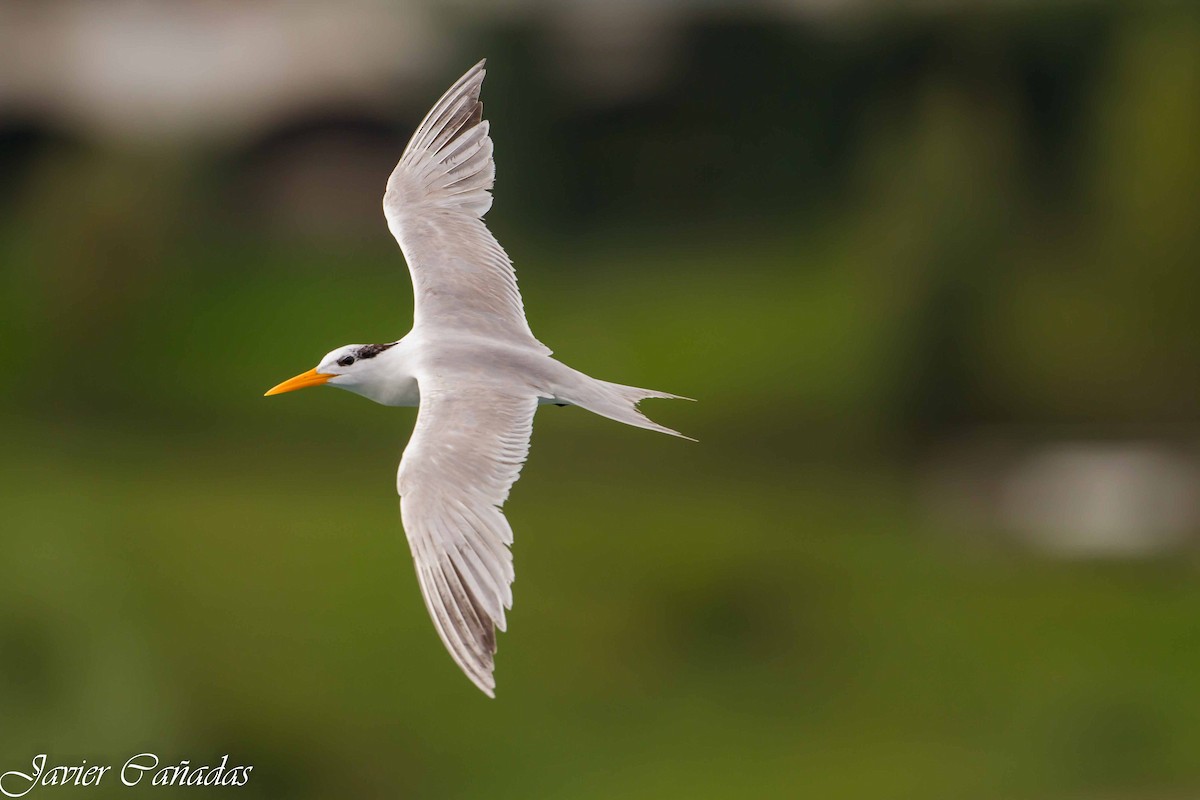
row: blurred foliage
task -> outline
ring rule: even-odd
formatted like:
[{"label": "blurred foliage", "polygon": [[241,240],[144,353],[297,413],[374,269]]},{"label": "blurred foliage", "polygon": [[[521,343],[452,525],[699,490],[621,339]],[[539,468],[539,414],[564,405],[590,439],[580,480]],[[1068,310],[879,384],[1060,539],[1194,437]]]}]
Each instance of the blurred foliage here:
[{"label": "blurred foliage", "polygon": [[[561,797],[1190,797],[1200,786],[1200,644],[1192,622],[1200,595],[1192,563],[1046,564],[1017,553],[979,549],[924,522],[913,493],[924,448],[979,425],[1191,426],[1199,398],[1200,298],[1200,15],[1185,7],[1084,4],[990,12],[869,15],[838,28],[736,18],[702,21],[688,30],[678,71],[656,96],[599,108],[580,102],[555,75],[533,28],[477,30],[492,69],[485,92],[500,164],[492,226],[517,263],[532,326],[564,361],[600,377],[682,393],[702,402],[650,406],[649,413],[702,440],[696,447],[621,428],[573,409],[542,409],[530,461],[507,509],[517,535],[516,607],[498,653],[499,700],[478,697],[442,652],[419,600],[393,496],[395,466],[414,415],[330,391],[263,400],[260,392],[344,342],[390,341],[408,330],[412,295],[384,221],[362,237],[269,228],[238,204],[234,164],[202,151],[129,152],[57,140],[26,152],[0,225],[0,395],[2,543],[10,568],[0,590],[0,769],[21,769],[36,752],[111,764],[148,748],[165,757],[255,764],[247,797]],[[430,98],[448,81],[430,76]]]}]

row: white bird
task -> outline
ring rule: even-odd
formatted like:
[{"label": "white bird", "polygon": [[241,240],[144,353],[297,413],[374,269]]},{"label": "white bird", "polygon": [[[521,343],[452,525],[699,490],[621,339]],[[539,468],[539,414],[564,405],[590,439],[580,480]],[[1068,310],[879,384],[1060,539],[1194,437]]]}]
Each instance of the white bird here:
[{"label": "white bird", "polygon": [[414,322],[410,333],[394,343],[343,346],[327,354],[315,368],[273,387],[266,396],[315,385],[337,386],[389,406],[420,406],[415,428],[401,460],[397,480],[402,517],[424,599],[438,633],[456,663],[483,692],[494,697],[495,629],[506,630],[505,609],[512,608],[512,531],[501,509],[527,456],[534,414],[538,404],[576,405],[619,422],[690,439],[643,416],[636,404],[647,398],[685,399],[671,394],[601,381],[558,362],[529,329],[511,261],[481,219],[491,206],[494,177],[493,147],[479,97],[485,72],[483,60],[461,77],[431,109],[412,137],[388,181],[382,208],[408,264],[415,295]]}]

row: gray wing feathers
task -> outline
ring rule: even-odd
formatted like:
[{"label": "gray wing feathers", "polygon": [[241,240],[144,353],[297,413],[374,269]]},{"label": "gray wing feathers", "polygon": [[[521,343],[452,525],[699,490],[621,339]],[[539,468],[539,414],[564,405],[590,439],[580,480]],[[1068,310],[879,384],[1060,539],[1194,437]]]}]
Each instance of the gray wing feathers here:
[{"label": "gray wing feathers", "polygon": [[479,96],[485,72],[482,60],[454,84],[430,111],[417,129],[389,180],[385,197],[385,209],[390,195],[400,209],[413,205],[436,205],[459,209],[480,218],[492,204],[490,194],[495,174],[488,123],[482,120],[482,105]]},{"label": "gray wing feathers", "polygon": [[415,430],[401,463],[398,476],[402,518],[416,565],[420,587],[435,627],[452,657],[474,683],[489,696],[494,696],[495,629],[505,630],[505,610],[512,606],[512,531],[500,508],[518,477],[528,452],[537,397],[498,393],[490,387],[456,387],[453,395],[438,390],[436,382],[423,384],[421,406]]},{"label": "gray wing feathers", "polygon": [[403,250],[412,277],[415,297],[414,329],[442,328],[483,335],[492,339],[524,345],[548,355],[551,351],[535,339],[527,322],[511,261],[481,219],[490,207],[495,170],[488,122],[482,119],[483,104],[478,100],[485,72],[482,60],[455,83],[430,111],[413,136],[387,184],[383,205],[388,225]]}]

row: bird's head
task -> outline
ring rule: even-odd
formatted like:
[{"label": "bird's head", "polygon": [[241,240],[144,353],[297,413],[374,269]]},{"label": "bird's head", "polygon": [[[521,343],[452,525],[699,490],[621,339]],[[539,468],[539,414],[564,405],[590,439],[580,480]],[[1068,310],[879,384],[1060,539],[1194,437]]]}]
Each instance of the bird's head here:
[{"label": "bird's head", "polygon": [[342,346],[325,355],[316,367],[276,385],[266,392],[265,397],[312,386],[329,385],[353,390],[371,382],[379,372],[379,363],[373,360],[397,343],[383,344],[359,344]]}]

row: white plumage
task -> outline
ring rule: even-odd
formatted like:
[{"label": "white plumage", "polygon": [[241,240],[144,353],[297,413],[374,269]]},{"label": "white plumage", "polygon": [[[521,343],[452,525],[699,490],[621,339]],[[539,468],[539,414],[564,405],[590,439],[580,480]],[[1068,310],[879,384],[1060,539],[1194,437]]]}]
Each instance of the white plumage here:
[{"label": "white plumage", "polygon": [[338,386],[388,405],[420,405],[416,426],[396,476],[403,524],[412,551],[421,590],[437,632],[457,664],[488,696],[494,695],[495,628],[506,628],[505,610],[512,607],[512,531],[501,510],[527,456],[534,414],[540,403],[577,405],[623,423],[682,436],[645,418],[635,407],[642,399],[677,396],[598,380],[558,362],[529,329],[511,261],[481,219],[490,206],[495,172],[491,140],[479,97],[485,72],[482,60],[451,87],[419,125],[388,181],[383,203],[386,219],[408,262],[415,298],[413,330],[401,340],[387,345],[348,345],[328,353],[316,368],[274,387],[267,395],[318,384]]}]

